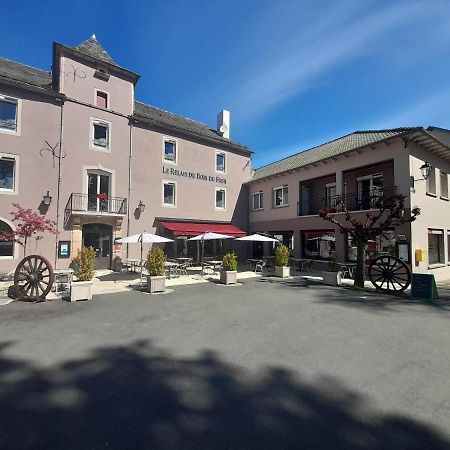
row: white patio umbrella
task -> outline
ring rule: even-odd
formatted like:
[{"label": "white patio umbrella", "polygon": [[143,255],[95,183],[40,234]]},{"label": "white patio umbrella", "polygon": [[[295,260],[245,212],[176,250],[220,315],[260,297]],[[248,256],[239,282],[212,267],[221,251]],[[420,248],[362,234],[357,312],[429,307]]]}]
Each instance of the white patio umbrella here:
[{"label": "white patio umbrella", "polygon": [[236,239],[236,241],[246,241],[265,242],[279,242],[279,240],[278,239],[263,235],[256,233],[254,234],[242,237]]},{"label": "white patio umbrella", "polygon": [[157,235],[144,231],[143,233],[125,237],[116,240],[116,242],[121,243],[140,243],[140,281],[142,285],[142,280],[143,272],[142,274],[143,243],[160,243],[173,242],[173,240]]},{"label": "white patio umbrella", "polygon": [[206,232],[204,233],[196,236],[189,239],[187,240],[192,241],[200,241],[201,243],[202,250],[201,254],[202,270],[202,277],[204,273],[204,241],[207,240],[233,239],[234,239],[234,236],[226,235],[218,233],[210,232]]}]

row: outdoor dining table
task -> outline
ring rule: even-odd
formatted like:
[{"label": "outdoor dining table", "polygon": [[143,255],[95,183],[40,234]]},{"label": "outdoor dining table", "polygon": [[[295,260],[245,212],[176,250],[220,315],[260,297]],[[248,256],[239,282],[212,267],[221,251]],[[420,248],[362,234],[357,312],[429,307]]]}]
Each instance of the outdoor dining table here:
[{"label": "outdoor dining table", "polygon": [[179,266],[179,264],[174,262],[168,261],[165,262],[165,266],[168,270],[168,279],[170,279],[175,275],[175,271]]},{"label": "outdoor dining table", "polygon": [[134,272],[138,271],[136,270],[141,267],[142,263],[143,262],[137,259],[123,259],[123,265],[129,268],[130,271]]},{"label": "outdoor dining table", "polygon": [[290,258],[293,263],[294,263],[294,268],[297,263],[298,267],[298,270],[301,271],[305,271],[310,270],[310,267],[311,259],[297,258]]},{"label": "outdoor dining table", "polygon": [[218,268],[220,268],[222,264],[222,261],[220,260],[208,260],[207,263],[213,266],[214,273],[215,272],[216,272]]}]

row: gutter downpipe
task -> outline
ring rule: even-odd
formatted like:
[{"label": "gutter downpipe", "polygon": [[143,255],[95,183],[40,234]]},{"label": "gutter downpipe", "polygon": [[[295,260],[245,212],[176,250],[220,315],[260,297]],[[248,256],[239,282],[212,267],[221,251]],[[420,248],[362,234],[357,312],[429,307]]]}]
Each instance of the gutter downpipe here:
[{"label": "gutter downpipe", "polygon": [[[132,137],[133,125],[131,119],[130,121],[129,146],[129,150],[128,173],[128,197],[127,220],[127,236],[131,235],[130,234],[130,218],[131,196],[131,172],[132,150]],[[127,260],[129,257],[129,245],[127,242],[126,250],[126,254]]]},{"label": "gutter downpipe", "polygon": [[63,114],[64,102],[62,99],[60,118],[60,139],[59,144],[58,167],[57,195],[56,216],[56,226],[58,234],[56,234],[55,241],[55,270],[57,267],[58,251],[59,233],[60,229],[59,227],[60,205],[61,186],[62,174],[62,151],[63,129]]}]

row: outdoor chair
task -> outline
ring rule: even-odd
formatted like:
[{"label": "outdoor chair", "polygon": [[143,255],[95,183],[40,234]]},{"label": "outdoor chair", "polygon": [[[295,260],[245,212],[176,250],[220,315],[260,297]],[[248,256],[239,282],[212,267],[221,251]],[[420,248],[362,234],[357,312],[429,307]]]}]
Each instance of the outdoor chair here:
[{"label": "outdoor chair", "polygon": [[189,265],[189,263],[187,262],[185,263],[179,264],[178,268],[177,269],[178,273],[180,276],[183,275],[187,276],[188,274],[187,269]]},{"label": "outdoor chair", "polygon": [[215,269],[214,265],[207,263],[209,262],[204,262],[203,267],[203,273],[205,274],[209,274],[214,275],[215,273]]},{"label": "outdoor chair", "polygon": [[261,263],[256,263],[255,269],[255,273],[259,271],[260,272],[262,273],[266,271],[267,269],[268,260],[264,260],[263,259]]}]

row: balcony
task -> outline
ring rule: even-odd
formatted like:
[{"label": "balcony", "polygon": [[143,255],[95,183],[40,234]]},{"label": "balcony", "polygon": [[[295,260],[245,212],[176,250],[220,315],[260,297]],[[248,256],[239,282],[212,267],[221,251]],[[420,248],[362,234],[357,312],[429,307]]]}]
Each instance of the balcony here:
[{"label": "balcony", "polygon": [[348,211],[355,211],[375,209],[380,198],[389,197],[396,195],[396,186],[392,186],[390,187],[380,188],[361,193],[351,193],[340,196],[339,195],[328,197],[315,198],[311,200],[297,202],[297,216],[314,215],[318,215],[321,209],[327,208],[333,212],[342,212],[342,202],[346,205]]},{"label": "balcony", "polygon": [[71,215],[76,214],[123,216],[127,214],[127,199],[119,197],[102,198],[101,195],[93,197],[86,195],[88,194],[73,193],[70,196],[65,208],[65,220],[66,224]]}]

